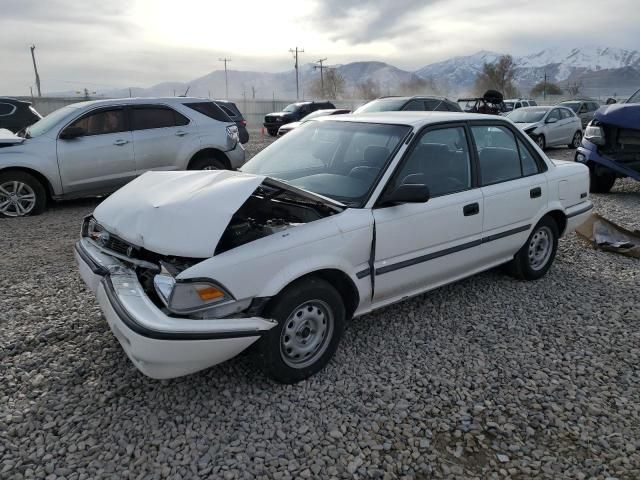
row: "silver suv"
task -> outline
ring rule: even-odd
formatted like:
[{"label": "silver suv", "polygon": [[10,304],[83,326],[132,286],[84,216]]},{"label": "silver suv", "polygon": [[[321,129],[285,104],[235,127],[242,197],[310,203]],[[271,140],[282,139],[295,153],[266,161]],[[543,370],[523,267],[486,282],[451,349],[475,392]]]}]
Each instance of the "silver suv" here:
[{"label": "silver suv", "polygon": [[201,98],[180,98],[160,98],[114,99],[77,103],[62,108],[50,114],[27,129],[23,137],[12,135],[6,130],[0,132],[0,215],[13,217],[38,214],[44,210],[48,199],[65,199],[97,195],[112,192],[146,171],[165,170],[237,169],[245,163],[245,151],[239,140],[237,125],[213,102]]}]

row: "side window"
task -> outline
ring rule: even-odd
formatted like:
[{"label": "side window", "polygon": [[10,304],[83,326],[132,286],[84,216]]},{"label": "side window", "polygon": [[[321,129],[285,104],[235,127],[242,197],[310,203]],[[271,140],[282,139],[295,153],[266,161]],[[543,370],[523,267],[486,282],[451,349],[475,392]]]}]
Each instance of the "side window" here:
[{"label": "side window", "polygon": [[530,100],[529,103],[530,106],[537,106],[537,102],[536,102],[532,100]]},{"label": "side window", "polygon": [[88,114],[72,123],[68,128],[75,127],[82,128],[85,132],[84,136],[89,136],[116,133],[125,131],[125,120],[124,111],[121,107],[116,109],[102,110],[95,113]]},{"label": "side window", "polygon": [[428,131],[420,138],[396,177],[396,183],[400,183],[409,175],[419,174],[428,187],[432,196],[445,195],[471,188],[471,162],[464,127],[453,127]]},{"label": "side window", "polygon": [[578,112],[579,114],[586,113],[588,110],[587,104],[585,103],[581,103]]},{"label": "side window", "polygon": [[560,113],[559,109],[556,108],[551,111],[547,118],[547,121],[554,118],[556,121],[560,120]]},{"label": "side window", "polygon": [[515,137],[511,131],[505,127],[499,126],[484,126],[472,126],[471,129],[476,145],[480,167],[481,182],[483,186],[515,179],[521,177],[521,167],[518,149],[516,143]]},{"label": "side window", "polygon": [[412,100],[401,110],[408,111],[424,111],[425,109],[424,102],[421,100]]},{"label": "side window", "polygon": [[185,116],[168,107],[157,106],[141,107],[134,107],[132,111],[132,130],[141,130],[172,127],[185,125],[190,122]]},{"label": "side window", "polygon": [[522,175],[527,176],[537,174],[541,172],[538,165],[525,145],[520,139],[517,139],[519,153],[521,162],[522,170]]},{"label": "side window", "polygon": [[566,119],[570,117],[569,113],[564,109],[559,109],[561,119]]},{"label": "side window", "polygon": [[227,107],[223,105],[219,105],[222,110],[231,118],[235,117],[236,115],[232,110]]},{"label": "side window", "polygon": [[204,102],[192,103],[184,104],[185,106],[202,114],[212,119],[227,123],[231,121],[230,117],[221,109],[220,105],[210,101],[208,102]]},{"label": "side window", "polygon": [[7,103],[0,103],[0,116],[3,116],[8,115],[13,113],[15,109],[17,108],[12,105]]},{"label": "side window", "polygon": [[594,112],[599,108],[598,104],[594,102],[590,102],[589,105],[590,106],[589,111],[593,111]]},{"label": "side window", "polygon": [[522,104],[519,102],[517,102],[514,107],[514,109],[518,109],[522,107]]}]

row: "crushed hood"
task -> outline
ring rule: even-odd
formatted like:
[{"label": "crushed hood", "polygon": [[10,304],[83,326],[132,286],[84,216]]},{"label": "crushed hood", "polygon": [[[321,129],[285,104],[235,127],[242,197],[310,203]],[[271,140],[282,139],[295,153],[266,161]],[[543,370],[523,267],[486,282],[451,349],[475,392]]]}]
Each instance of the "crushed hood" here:
[{"label": "crushed hood", "polygon": [[613,125],[619,127],[633,129],[640,129],[640,104],[626,104],[613,104],[602,107],[595,112],[594,118],[606,124]]},{"label": "crushed hood", "polygon": [[0,129],[0,145],[12,145],[24,143],[25,139],[16,135],[8,129]]},{"label": "crushed hood", "polygon": [[234,214],[267,177],[225,170],[214,171],[147,172],[123,187],[109,197],[96,208],[93,216],[108,231],[133,244],[159,254],[198,258],[212,257],[217,244]]},{"label": "crushed hood", "polygon": [[531,123],[516,123],[516,126],[522,130],[524,131],[532,127],[536,127],[540,126],[540,123],[538,122],[535,122]]}]

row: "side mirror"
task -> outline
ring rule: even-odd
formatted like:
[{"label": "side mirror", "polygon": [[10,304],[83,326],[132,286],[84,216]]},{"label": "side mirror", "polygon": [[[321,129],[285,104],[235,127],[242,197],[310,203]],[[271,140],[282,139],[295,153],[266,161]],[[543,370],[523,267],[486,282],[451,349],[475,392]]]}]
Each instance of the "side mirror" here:
[{"label": "side mirror", "polygon": [[83,128],[79,127],[68,127],[60,133],[59,138],[64,140],[68,140],[77,138],[86,134],[86,132]]},{"label": "side mirror", "polygon": [[414,174],[406,176],[400,185],[399,185],[392,191],[383,197],[383,204],[424,203],[428,201],[430,197],[429,189],[422,181],[423,175],[419,174]]},{"label": "side mirror", "polygon": [[557,123],[558,119],[554,117],[552,118],[548,118],[545,123],[550,124]]}]

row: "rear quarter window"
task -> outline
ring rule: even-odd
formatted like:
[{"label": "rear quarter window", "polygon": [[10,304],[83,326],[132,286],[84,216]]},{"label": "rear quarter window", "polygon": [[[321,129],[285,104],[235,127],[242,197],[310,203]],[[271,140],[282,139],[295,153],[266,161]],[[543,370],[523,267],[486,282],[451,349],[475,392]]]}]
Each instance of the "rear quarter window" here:
[{"label": "rear quarter window", "polygon": [[229,115],[222,110],[218,105],[213,102],[196,102],[192,103],[185,103],[184,105],[189,108],[210,118],[222,122],[229,123],[233,122]]},{"label": "rear quarter window", "polygon": [[12,104],[6,103],[0,103],[0,116],[3,116],[11,114],[16,109]]}]

